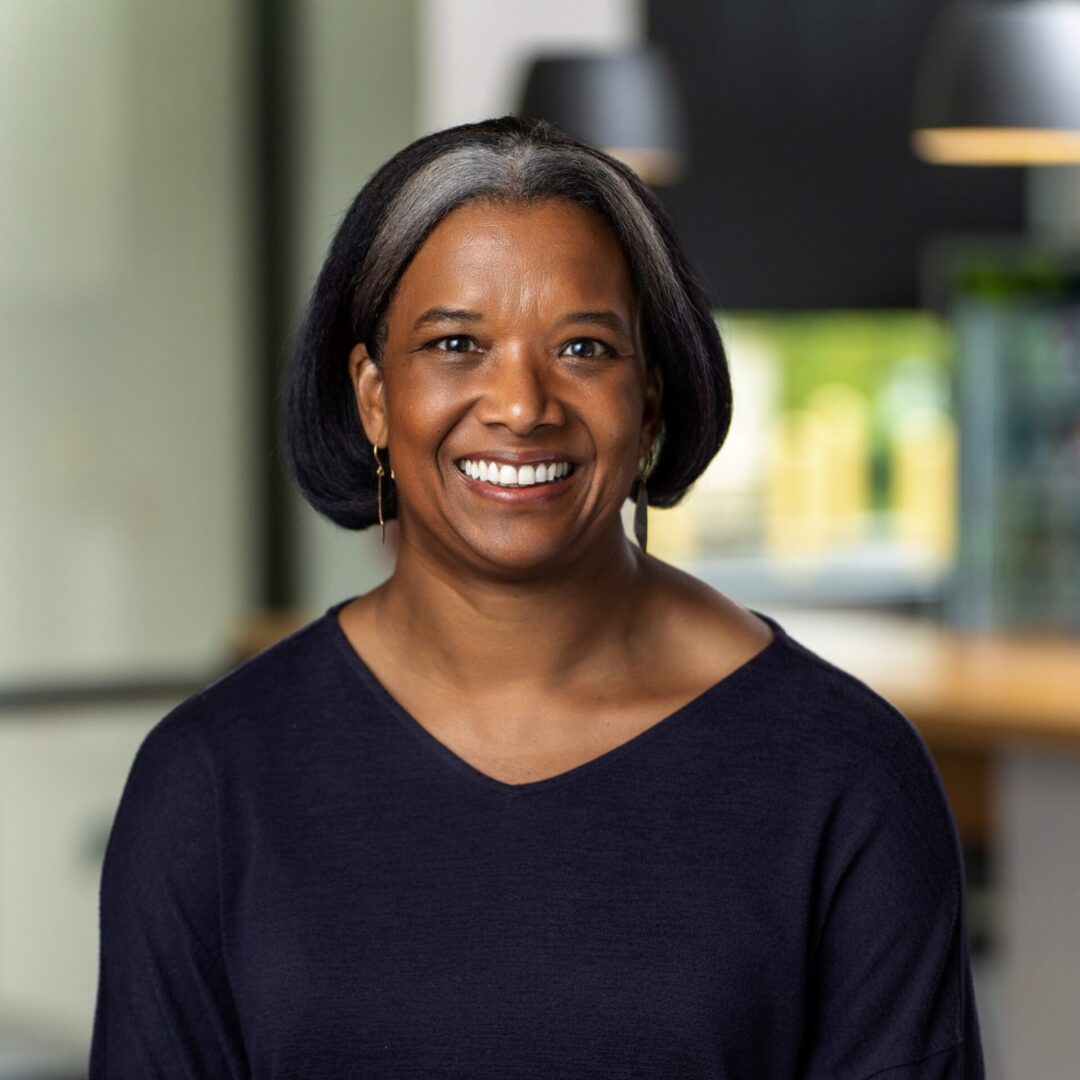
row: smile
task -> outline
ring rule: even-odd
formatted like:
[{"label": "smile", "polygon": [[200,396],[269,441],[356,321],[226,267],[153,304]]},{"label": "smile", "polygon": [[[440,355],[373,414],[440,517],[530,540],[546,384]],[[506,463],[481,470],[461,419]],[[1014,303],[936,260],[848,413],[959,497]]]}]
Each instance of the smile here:
[{"label": "smile", "polygon": [[490,462],[465,459],[456,463],[458,470],[471,479],[502,487],[530,487],[553,483],[566,477],[575,471],[572,462],[565,461],[528,464],[517,467],[492,461]]},{"label": "smile", "polygon": [[454,469],[461,481],[474,495],[497,505],[526,507],[544,505],[560,499],[578,484],[579,468],[567,459],[524,463],[516,466],[504,462],[477,458],[457,460]]}]

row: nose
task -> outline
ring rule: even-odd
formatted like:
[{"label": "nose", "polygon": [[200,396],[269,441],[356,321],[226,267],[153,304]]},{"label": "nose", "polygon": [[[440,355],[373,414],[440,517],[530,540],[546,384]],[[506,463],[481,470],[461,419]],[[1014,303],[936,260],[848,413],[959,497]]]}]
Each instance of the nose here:
[{"label": "nose", "polygon": [[546,425],[562,425],[566,416],[553,384],[554,380],[550,365],[540,351],[526,346],[502,349],[492,363],[486,367],[487,381],[478,417],[486,424],[500,424],[519,435],[527,435],[538,427]]}]

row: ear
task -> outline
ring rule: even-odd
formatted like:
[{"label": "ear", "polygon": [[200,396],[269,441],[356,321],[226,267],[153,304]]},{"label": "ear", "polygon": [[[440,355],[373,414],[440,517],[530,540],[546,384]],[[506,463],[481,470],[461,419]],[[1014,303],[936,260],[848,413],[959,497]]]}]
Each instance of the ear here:
[{"label": "ear", "polygon": [[661,365],[655,362],[646,372],[646,379],[644,391],[644,405],[641,438],[641,453],[644,457],[654,445],[658,433],[661,417],[661,407],[663,391],[663,382]]},{"label": "ear", "polygon": [[359,343],[350,351],[348,362],[350,380],[354,390],[360,419],[368,440],[381,447],[386,445],[386,439],[388,423],[385,399],[385,384],[382,369],[370,355],[365,343]]}]

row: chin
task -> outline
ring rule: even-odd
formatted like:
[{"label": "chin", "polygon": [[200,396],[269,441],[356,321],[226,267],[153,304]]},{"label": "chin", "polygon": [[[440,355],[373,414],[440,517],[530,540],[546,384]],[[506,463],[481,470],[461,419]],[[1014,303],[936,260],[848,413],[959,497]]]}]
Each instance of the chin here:
[{"label": "chin", "polygon": [[534,552],[516,554],[512,553],[476,551],[486,568],[505,577],[515,579],[524,579],[554,572],[561,566],[565,566],[565,555],[560,559],[561,551],[553,550],[549,553]]},{"label": "chin", "polygon": [[488,544],[469,545],[474,554],[489,570],[499,572],[506,577],[522,579],[552,571],[567,565],[570,543],[570,537],[560,539],[550,539],[545,542],[533,538],[530,542],[523,540],[519,543],[509,543],[495,546]]}]

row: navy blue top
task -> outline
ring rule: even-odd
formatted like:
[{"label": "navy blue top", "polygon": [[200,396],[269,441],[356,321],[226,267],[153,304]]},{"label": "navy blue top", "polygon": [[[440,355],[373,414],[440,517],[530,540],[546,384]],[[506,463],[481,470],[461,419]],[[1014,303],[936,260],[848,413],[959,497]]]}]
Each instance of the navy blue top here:
[{"label": "navy blue top", "polygon": [[728,1078],[732,1080],[982,1080],[984,1075],[968,950],[962,865],[954,822],[925,742],[905,717],[862,682],[808,650],[765,613],[775,637],[761,652],[693,700],[613,750],[556,776],[516,786],[495,780],[459,758],[403,709],[358,656],[335,618],[345,601],[182,703],[151,729],[135,757],[109,838],[101,885],[101,967],[90,1061],[90,1080],[232,1078],[341,1080],[357,1078]]}]

